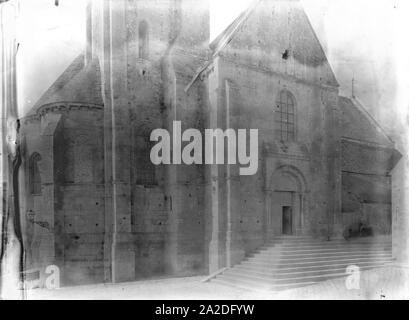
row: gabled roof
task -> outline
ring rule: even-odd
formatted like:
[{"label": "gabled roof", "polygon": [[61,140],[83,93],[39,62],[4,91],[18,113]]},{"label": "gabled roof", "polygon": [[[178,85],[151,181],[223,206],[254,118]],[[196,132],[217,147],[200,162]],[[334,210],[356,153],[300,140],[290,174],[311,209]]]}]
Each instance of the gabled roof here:
[{"label": "gabled roof", "polygon": [[342,117],[342,129],[341,136],[346,138],[384,145],[393,147],[394,143],[392,139],[387,134],[380,124],[374,119],[357,98],[351,98],[339,96],[338,104]]},{"label": "gabled roof", "polygon": [[101,88],[101,77],[98,59],[91,60],[91,62],[84,66],[84,55],[81,54],[73,61],[61,75],[42,96],[27,115],[34,115],[40,107],[48,104],[62,102],[103,105],[103,102]]},{"label": "gabled roof", "polygon": [[[305,28],[308,27],[313,35],[309,38],[297,37],[297,46],[293,52],[294,58],[302,63],[305,63],[314,66],[318,65],[322,63],[327,63],[328,67],[328,75],[329,79],[327,84],[338,87],[339,86],[334,73],[327,59],[326,55],[310,22],[301,5],[294,6],[299,10],[298,14],[302,19],[302,23],[294,25],[298,28],[295,32],[297,35],[305,33]],[[219,53],[225,49],[231,41],[238,37],[239,30],[258,8],[260,4],[264,2],[268,4],[268,1],[274,2],[277,0],[253,0],[250,6],[245,10],[218,36],[213,40],[209,46],[211,50],[211,57],[207,63],[202,67],[199,70],[192,79],[190,83],[186,86],[185,91],[187,92],[192,84],[207,70]],[[294,4],[300,2],[297,0],[284,0],[287,2],[294,2]]]}]

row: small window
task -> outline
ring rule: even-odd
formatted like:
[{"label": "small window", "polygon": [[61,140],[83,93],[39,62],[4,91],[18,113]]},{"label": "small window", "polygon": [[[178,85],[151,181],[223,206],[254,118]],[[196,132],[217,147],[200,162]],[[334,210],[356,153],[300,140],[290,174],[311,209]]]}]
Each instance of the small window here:
[{"label": "small window", "polygon": [[277,126],[276,133],[280,141],[295,141],[295,100],[293,96],[290,92],[284,90],[281,91],[276,104],[276,124]]},{"label": "small window", "polygon": [[38,162],[41,161],[41,157],[38,153],[34,153],[30,158],[29,163],[29,181],[30,193],[34,195],[38,195],[42,193],[41,186],[41,178],[39,169]]},{"label": "small window", "polygon": [[148,59],[149,55],[149,30],[148,23],[144,20],[139,23],[138,33],[139,37],[139,58],[144,59]]}]

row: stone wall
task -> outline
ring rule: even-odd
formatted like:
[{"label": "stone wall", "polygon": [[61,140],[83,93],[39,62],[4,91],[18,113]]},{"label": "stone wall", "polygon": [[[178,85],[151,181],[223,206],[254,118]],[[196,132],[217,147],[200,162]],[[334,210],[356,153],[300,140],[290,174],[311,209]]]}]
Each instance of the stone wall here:
[{"label": "stone wall", "polygon": [[[409,214],[407,196],[409,189],[408,180],[408,149],[405,147],[402,159],[397,164],[392,173],[392,245],[393,255],[396,260],[404,265],[408,265],[409,261],[409,253],[408,255],[409,242],[408,235],[409,225],[408,212]],[[404,137],[406,142],[409,141],[407,130]]]},{"label": "stone wall", "polygon": [[[127,10],[125,15],[127,38],[123,44],[127,58],[126,69],[126,100],[118,104],[117,108],[125,106],[129,113],[131,138],[130,142],[131,154],[130,172],[131,178],[130,196],[131,210],[132,250],[135,256],[136,278],[169,275],[184,275],[201,274],[205,272],[205,252],[204,179],[203,166],[156,166],[150,165],[149,153],[153,143],[149,143],[150,132],[157,128],[166,128],[171,131],[172,120],[182,121],[182,130],[193,127],[202,130],[204,125],[202,93],[200,85],[193,88],[189,94],[184,94],[184,89],[206,56],[205,42],[208,37],[206,4],[201,4],[203,11],[198,10],[198,1],[182,1],[178,7],[171,1],[136,1],[127,3]],[[148,26],[149,35],[147,57],[140,57],[140,40],[139,27],[142,22]],[[118,77],[123,76],[118,64],[114,64],[114,72]],[[176,87],[169,89],[168,78],[175,82]],[[176,39],[175,47],[171,49],[169,44],[172,39]],[[175,104],[169,101],[168,95],[174,97]],[[112,10],[122,10],[117,7]],[[150,170],[149,177],[145,175]]]},{"label": "stone wall", "polygon": [[[62,267],[64,284],[111,281],[115,282],[168,275],[179,276],[206,274],[236,263],[271,237],[282,233],[281,208],[289,204],[294,207],[294,233],[323,237],[339,235],[345,225],[363,217],[379,233],[388,233],[390,202],[388,169],[392,162],[389,149],[340,139],[341,115],[338,103],[338,85],[312,29],[305,29],[308,19],[295,1],[263,1],[217,58],[210,61],[208,11],[206,0],[197,11],[197,1],[119,1],[95,1],[90,12],[92,39],[88,39],[87,46],[100,66],[100,80],[91,91],[94,96],[102,95],[104,105],[58,103],[39,112],[25,125],[26,159],[35,151],[41,155],[40,169],[43,183],[43,195],[25,197],[25,210],[34,210],[36,219],[47,221],[51,230],[27,223],[26,228],[29,243],[43,242],[32,247],[41,251],[33,261],[50,261]],[[194,127],[203,133],[205,128],[258,129],[258,172],[251,176],[240,176],[238,165],[153,165],[150,161],[150,133],[157,128],[172,130],[172,121],[181,121],[183,130]],[[295,141],[282,141],[278,136],[277,101],[281,91],[290,92],[295,101]],[[150,34],[144,41],[147,46],[141,55],[141,22]],[[211,66],[196,81],[190,83],[198,70],[210,62]],[[372,188],[360,188],[362,180]]]},{"label": "stone wall", "polygon": [[61,264],[63,275],[62,281],[64,285],[91,282],[99,282],[103,280],[103,261],[104,221],[105,213],[103,151],[103,133],[102,108],[89,108],[85,106],[78,109],[72,108],[64,114],[58,143],[58,147],[55,151],[55,155],[59,162],[55,163],[57,170],[62,172],[56,178],[57,185],[56,194],[57,199],[55,211],[56,227],[56,255]]},{"label": "stone wall", "polygon": [[[103,148],[101,107],[60,104],[38,115],[26,118],[22,130],[24,138],[23,175],[23,203],[24,221],[28,258],[28,268],[39,268],[42,273],[48,265],[55,264],[60,268],[63,285],[103,281],[103,253],[101,246],[103,242],[104,228]],[[38,153],[41,158],[39,165],[42,189],[40,194],[30,194],[29,160],[32,153]]]},{"label": "stone wall", "polygon": [[393,165],[393,150],[389,148],[363,142],[343,140],[342,145],[342,209],[343,223],[344,227],[361,222],[372,227],[375,234],[391,234],[391,177],[389,172]]},{"label": "stone wall", "polygon": [[[55,142],[54,138],[58,131],[60,126],[60,117],[57,115],[46,115],[41,117],[26,119],[22,119],[22,160],[20,180],[20,193],[21,205],[20,209],[23,233],[24,245],[26,252],[27,262],[26,269],[34,268],[38,269],[43,276],[47,266],[55,263],[55,245],[54,228],[55,218],[54,214],[55,194],[55,190],[56,186],[54,178],[55,171],[54,164],[55,159],[54,154]],[[38,160],[37,165],[38,170],[41,181],[40,191],[33,192],[31,186],[30,171],[34,168],[30,168],[30,161],[35,154]]]},{"label": "stone wall", "polygon": [[[232,58],[232,51],[228,47],[220,60],[219,71],[222,85],[221,98],[222,118],[219,125],[223,128],[226,99],[225,82],[229,82],[230,116],[230,127],[246,129],[255,128],[259,129],[259,168],[256,175],[248,177],[238,175],[238,166],[231,166],[235,193],[231,201],[236,202],[237,210],[232,212],[234,247],[240,248],[237,260],[260,245],[269,235],[265,233],[266,211],[271,204],[266,192],[270,187],[272,175],[281,166],[291,166],[300,172],[300,177],[306,181],[305,200],[303,211],[303,233],[323,236],[328,233],[328,212],[332,206],[339,207],[340,198],[331,198],[336,192],[327,193],[332,184],[339,184],[341,179],[335,180],[336,172],[339,172],[339,165],[334,163],[339,160],[339,148],[334,151],[329,150],[329,146],[336,146],[337,133],[335,124],[329,129],[329,123],[334,120],[327,109],[336,109],[336,91],[325,89],[316,84],[291,79],[285,74],[275,73]],[[282,90],[287,90],[294,96],[296,105],[296,137],[295,142],[282,143],[277,135],[276,107],[278,96]],[[280,226],[275,227],[275,234],[281,234]],[[224,175],[224,168],[220,168],[220,177]],[[328,130],[333,130],[334,134],[330,135]],[[259,39],[263,40],[264,35],[259,35]],[[328,176],[331,169],[333,176]],[[333,162],[332,167],[328,166]]]}]

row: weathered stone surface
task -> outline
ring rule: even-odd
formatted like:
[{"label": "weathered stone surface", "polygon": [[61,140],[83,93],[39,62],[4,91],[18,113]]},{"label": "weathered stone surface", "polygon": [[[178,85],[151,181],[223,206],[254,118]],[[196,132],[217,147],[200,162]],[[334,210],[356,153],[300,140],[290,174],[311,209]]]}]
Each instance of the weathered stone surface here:
[{"label": "weathered stone surface", "polygon": [[[207,1],[179,1],[118,1],[95,1],[90,9],[93,31],[87,41],[87,59],[80,55],[44,95],[25,119],[24,181],[28,191],[28,159],[35,151],[41,155],[40,170],[43,188],[42,195],[25,195],[25,211],[33,210],[35,218],[49,222],[49,231],[25,222],[33,264],[55,263],[62,268],[63,284],[78,284],[86,282],[121,281],[167,275],[183,276],[208,273],[236,263],[271,237],[289,229],[292,234],[305,234],[321,237],[339,236],[347,225],[363,218],[379,233],[390,233],[390,172],[396,161],[391,143],[353,100],[338,96],[338,86],[324,53],[298,1],[261,1],[233,34],[230,42],[221,48],[218,57],[209,59],[213,49],[208,46],[209,29]],[[151,130],[158,128],[170,129],[173,120],[182,121],[182,129],[195,128],[203,132],[205,128],[259,129],[259,161],[257,174],[251,176],[239,176],[239,165],[164,165],[154,166],[149,159]],[[281,141],[278,102],[283,91],[294,99],[294,139]],[[291,226],[283,226],[284,208],[291,208]],[[140,43],[140,23],[148,30],[149,38]],[[47,236],[51,242],[47,247],[39,243]],[[194,78],[205,65],[205,71]],[[289,57],[282,57],[286,49]]]}]

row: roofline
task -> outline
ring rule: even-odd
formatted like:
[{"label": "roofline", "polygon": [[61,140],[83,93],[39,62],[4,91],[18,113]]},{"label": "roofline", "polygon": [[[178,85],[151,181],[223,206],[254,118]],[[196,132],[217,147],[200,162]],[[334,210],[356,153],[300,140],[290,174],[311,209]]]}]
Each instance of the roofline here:
[{"label": "roofline", "polygon": [[66,80],[64,84],[58,90],[62,89],[72,78],[84,69],[85,65],[85,56],[83,52],[80,52],[59,75],[51,84],[42,94],[35,103],[28,111],[26,114],[27,115],[35,114],[37,110],[38,109],[42,107],[44,105],[42,101],[49,95],[55,93],[51,90],[55,88],[56,84],[64,79],[64,77],[70,68],[72,68],[78,61],[79,63],[79,68],[76,73],[69,78],[65,79]]},{"label": "roofline", "polygon": [[224,49],[231,40],[237,31],[243,24],[247,19],[256,7],[262,0],[253,0],[251,4],[243,11],[239,15],[236,19],[223,30],[209,45],[209,46],[213,53],[213,57],[217,55],[220,51]]},{"label": "roofline", "polygon": [[[243,11],[239,15],[235,20],[231,23],[209,44],[209,48],[211,49],[212,55],[208,62],[202,67],[198,71],[193,77],[189,84],[185,87],[184,91],[187,92],[194,83],[208,67],[212,64],[214,60],[219,54],[230,42],[236,33],[237,30],[242,26],[253,11],[257,6],[260,3],[265,0],[253,0],[251,4]],[[301,8],[314,37],[318,43],[319,47],[323,54],[327,63],[331,73],[335,81],[335,84],[330,86],[332,87],[339,88],[340,86],[331,65],[319,39],[318,38],[308,16],[299,0],[292,0],[292,1],[300,3]]]},{"label": "roofline", "polygon": [[342,135],[341,138],[340,136],[341,141],[345,141],[358,144],[363,145],[370,147],[384,149],[395,149],[393,144],[391,145],[384,144],[370,141],[359,139],[357,139]]},{"label": "roofline", "polygon": [[[359,110],[366,116],[369,121],[379,129],[382,133],[393,145],[395,144],[393,139],[390,137],[386,131],[382,126],[367,110],[364,106],[362,102],[356,96],[352,96],[351,98],[350,96],[349,98]],[[348,98],[348,97],[344,97],[347,98]]]},{"label": "roofline", "polygon": [[304,8],[301,2],[300,5],[301,6],[303,10],[302,11],[312,32],[312,33],[318,44],[318,45],[326,60],[331,73],[335,81],[335,83],[334,87],[340,87],[340,85],[336,77],[333,69],[331,65],[327,55],[318,37]]},{"label": "roofline", "polygon": [[228,44],[232,39],[236,32],[243,24],[247,19],[255,8],[262,0],[254,0],[245,10],[240,13],[238,17],[223,30],[209,45],[209,47],[211,50],[211,56],[209,60],[205,64],[203,67],[199,68],[198,72],[194,75],[192,79],[183,91],[187,92],[194,83],[208,67],[212,64],[214,60],[219,54]]},{"label": "roofline", "polygon": [[56,102],[48,103],[41,106],[37,109],[36,109],[34,113],[24,115],[24,116],[20,118],[23,120],[28,120],[30,119],[39,117],[45,113],[49,112],[50,111],[66,109],[73,108],[83,109],[82,108],[102,109],[104,108],[104,104],[98,104],[89,102],[73,101],[58,101]]}]

